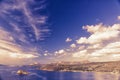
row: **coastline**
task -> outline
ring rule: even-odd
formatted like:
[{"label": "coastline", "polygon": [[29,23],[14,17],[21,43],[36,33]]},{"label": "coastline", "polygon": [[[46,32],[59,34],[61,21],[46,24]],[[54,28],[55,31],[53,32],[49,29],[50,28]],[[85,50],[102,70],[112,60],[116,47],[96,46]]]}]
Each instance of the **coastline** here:
[{"label": "coastline", "polygon": [[106,72],[100,71],[102,72],[98,71],[86,71],[74,70],[61,70],[57,71],[53,70],[42,69],[44,70],[38,69],[42,71],[53,72],[79,72],[86,73],[90,72],[95,73],[105,73],[116,74],[120,74],[120,73],[116,72]]},{"label": "coastline", "polygon": [[40,67],[38,66],[37,68],[38,70],[51,71],[68,72],[96,72],[107,73],[105,72],[110,73],[115,73],[120,74],[120,61],[116,61],[112,62],[102,62],[88,63],[82,63],[82,64],[80,63],[76,64],[66,63],[62,62],[64,63],[55,63],[51,64],[41,65]]}]

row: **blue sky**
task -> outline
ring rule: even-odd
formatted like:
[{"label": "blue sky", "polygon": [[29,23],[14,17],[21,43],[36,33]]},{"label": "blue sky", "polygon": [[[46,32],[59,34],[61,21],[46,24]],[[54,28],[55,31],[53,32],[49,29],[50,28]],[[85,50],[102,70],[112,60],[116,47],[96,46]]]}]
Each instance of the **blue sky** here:
[{"label": "blue sky", "polygon": [[[25,0],[8,0],[0,0],[0,57],[0,63],[3,64],[19,64],[17,63],[23,64],[30,63],[34,62],[35,61],[43,62],[56,61],[69,61],[70,59],[73,61],[82,61],[86,60],[93,61],[107,61],[106,59],[108,59],[108,61],[114,60],[119,60],[120,55],[118,54],[120,49],[120,41],[119,43],[120,37],[119,39],[120,32],[119,27],[120,29],[120,1],[118,0]],[[10,61],[4,61],[5,57],[6,58]],[[118,44],[118,46],[114,45]],[[110,51],[112,52],[107,52]]]},{"label": "blue sky", "polygon": [[119,20],[118,22],[117,17],[120,13],[120,3],[119,5],[118,0],[98,0],[100,1],[94,0],[61,0],[50,0],[48,8],[48,10],[50,14],[50,18],[49,18],[51,23],[50,30],[51,28],[51,33],[50,37],[45,40],[45,48],[46,48],[51,51],[53,51],[62,48],[67,47],[70,45],[64,41],[67,39],[65,38],[69,37],[74,39],[75,40],[80,37],[82,36],[86,36],[88,35],[82,28],[82,26],[88,25],[92,25],[100,23],[105,23],[103,24],[110,25],[115,23],[119,23]]}]

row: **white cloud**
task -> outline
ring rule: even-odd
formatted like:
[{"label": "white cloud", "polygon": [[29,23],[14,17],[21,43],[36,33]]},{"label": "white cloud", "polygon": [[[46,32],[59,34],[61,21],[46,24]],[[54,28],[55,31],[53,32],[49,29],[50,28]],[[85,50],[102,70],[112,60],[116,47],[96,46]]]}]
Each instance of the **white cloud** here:
[{"label": "white cloud", "polygon": [[81,50],[83,51],[79,51],[72,54],[74,55],[71,56],[76,57],[80,57],[78,58],[83,57],[84,58],[87,54],[87,50]]},{"label": "white cloud", "polygon": [[88,41],[86,37],[81,37],[80,39],[76,40],[77,44],[84,44],[88,43]]},{"label": "white cloud", "polygon": [[94,56],[99,54],[100,55],[104,55],[102,56],[106,55],[119,54],[120,54],[120,42],[112,42],[114,43],[110,43],[101,49],[97,50],[91,54]]},{"label": "white cloud", "polygon": [[79,46],[78,50],[82,50],[86,47],[83,45],[81,46]]},{"label": "white cloud", "polygon": [[75,45],[74,43],[70,45],[71,48],[75,48],[76,47],[76,43]]},{"label": "white cloud", "polygon": [[105,47],[107,48],[120,48],[120,42],[118,41],[119,42],[114,42],[110,43]]},{"label": "white cloud", "polygon": [[71,42],[73,40],[71,38],[67,38],[66,41],[67,42]]},{"label": "white cloud", "polygon": [[44,56],[48,56],[47,52],[46,54],[45,52]]},{"label": "white cloud", "polygon": [[59,54],[61,54],[65,52],[62,48],[61,50],[58,51]]},{"label": "white cloud", "polygon": [[97,24],[99,25],[90,25],[92,26],[88,25],[83,27],[83,29],[86,29],[89,34],[90,32],[90,36],[88,37],[81,37],[77,40],[76,41],[77,44],[80,45],[80,49],[78,48],[77,52],[76,49],[72,55],[73,58],[77,58],[82,59],[83,56],[86,60],[95,61],[111,61],[120,60],[120,24],[115,24],[111,26],[107,26],[102,24]]},{"label": "white cloud", "polygon": [[115,30],[113,31],[106,31],[93,34],[88,38],[88,43],[92,44],[101,43],[105,41],[108,41],[119,37],[120,33],[119,31]]},{"label": "white cloud", "polygon": [[118,16],[117,19],[120,20],[120,16]]},{"label": "white cloud", "polygon": [[54,60],[61,61],[59,60],[64,61],[64,60],[73,61],[83,61],[85,60],[95,62],[113,61],[120,60],[120,24],[116,24],[109,26],[101,24],[97,24],[99,25],[88,25],[83,27],[83,29],[86,29],[89,34],[89,36],[87,37],[83,37],[85,36],[78,38],[80,39],[76,40],[76,43],[71,44],[69,48],[65,49],[63,49],[59,50],[54,53],[55,57],[54,55]]},{"label": "white cloud", "polygon": [[101,43],[105,41],[108,41],[113,39],[117,39],[119,37],[120,33],[120,24],[115,24],[112,26],[105,26],[101,24],[100,24],[93,26],[94,25],[89,26],[89,25],[83,27],[83,29],[85,29],[90,33],[92,34],[87,38],[86,37],[82,37],[79,39],[75,41],[79,44],[94,44]]},{"label": "white cloud", "polygon": [[54,52],[54,56],[58,58],[59,56],[59,58],[66,55],[66,51],[64,49],[60,49],[60,50]]}]

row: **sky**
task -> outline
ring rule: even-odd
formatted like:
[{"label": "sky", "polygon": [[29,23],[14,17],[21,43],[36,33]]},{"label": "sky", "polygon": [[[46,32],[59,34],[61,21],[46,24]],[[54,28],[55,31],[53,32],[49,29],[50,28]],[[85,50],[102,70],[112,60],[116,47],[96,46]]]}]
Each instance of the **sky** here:
[{"label": "sky", "polygon": [[0,0],[0,64],[29,64],[35,62],[44,63],[62,61],[88,61],[95,62],[113,61],[120,60],[120,0]]}]

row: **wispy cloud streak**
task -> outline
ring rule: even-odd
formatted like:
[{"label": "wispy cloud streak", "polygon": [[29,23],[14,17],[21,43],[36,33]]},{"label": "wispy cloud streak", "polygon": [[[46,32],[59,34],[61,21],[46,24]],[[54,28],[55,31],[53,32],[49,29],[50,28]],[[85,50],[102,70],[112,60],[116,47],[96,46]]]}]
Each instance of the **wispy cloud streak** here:
[{"label": "wispy cloud streak", "polygon": [[[45,36],[44,33],[48,33],[49,31],[49,29],[47,29],[47,20],[48,16],[47,15],[44,11],[45,7],[46,9],[45,0],[38,1],[32,0],[2,0],[0,3],[0,63],[8,64],[12,63],[13,64],[17,59],[17,61],[22,63],[23,60],[30,59],[34,58],[39,56],[39,52],[37,51],[36,44],[38,42],[41,40],[43,40]],[[5,62],[5,60],[3,60],[7,57],[8,58],[10,62]]]}]

